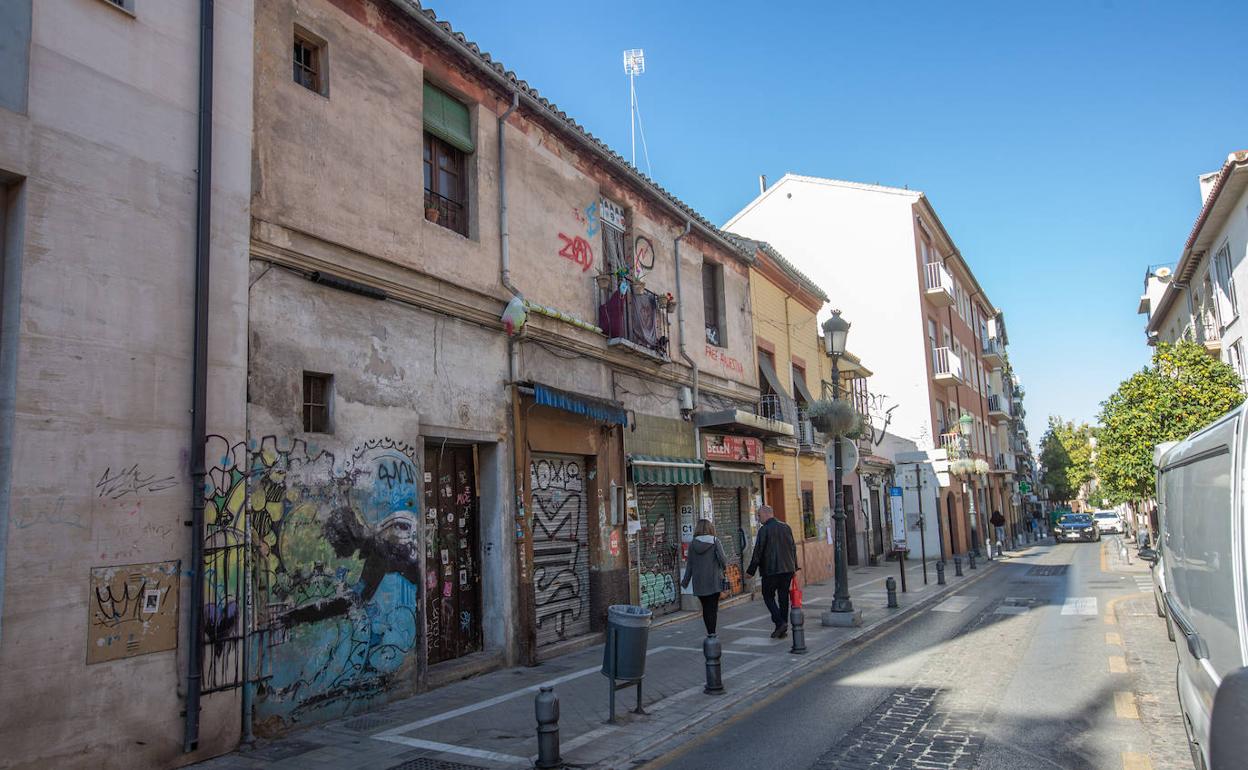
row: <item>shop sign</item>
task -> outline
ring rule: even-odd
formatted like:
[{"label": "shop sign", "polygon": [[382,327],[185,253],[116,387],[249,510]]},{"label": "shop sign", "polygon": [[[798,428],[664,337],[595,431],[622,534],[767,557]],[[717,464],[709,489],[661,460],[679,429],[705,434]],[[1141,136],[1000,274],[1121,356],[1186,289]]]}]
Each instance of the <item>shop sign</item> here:
[{"label": "shop sign", "polygon": [[762,440],[756,438],[724,435],[705,435],[704,454],[707,460],[762,464],[764,460]]}]

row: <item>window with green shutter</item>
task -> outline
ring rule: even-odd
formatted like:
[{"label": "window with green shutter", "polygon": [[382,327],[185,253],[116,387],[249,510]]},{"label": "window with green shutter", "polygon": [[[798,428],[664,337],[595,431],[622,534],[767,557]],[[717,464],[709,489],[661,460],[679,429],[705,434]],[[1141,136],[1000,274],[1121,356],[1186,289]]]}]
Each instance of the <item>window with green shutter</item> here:
[{"label": "window with green shutter", "polygon": [[475,150],[468,107],[429,83],[425,83],[423,110],[425,130],[464,153],[471,153]]}]

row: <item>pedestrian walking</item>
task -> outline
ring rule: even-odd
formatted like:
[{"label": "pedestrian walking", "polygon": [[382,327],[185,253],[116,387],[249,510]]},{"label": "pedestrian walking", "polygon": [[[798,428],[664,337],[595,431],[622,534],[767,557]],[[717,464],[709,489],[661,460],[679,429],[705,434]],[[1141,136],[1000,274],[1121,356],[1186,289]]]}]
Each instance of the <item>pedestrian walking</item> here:
[{"label": "pedestrian walking", "polygon": [[999,551],[1003,549],[1006,538],[1005,528],[1006,520],[999,510],[994,510],[990,518],[990,522],[995,529],[997,545]]},{"label": "pedestrian walking", "polygon": [[757,515],[760,525],[747,573],[752,577],[757,572],[761,572],[763,600],[771,615],[775,628],[771,638],[784,638],[788,632],[789,588],[797,568],[796,546],[791,530],[787,524],[774,518],[773,508],[763,504],[758,510]]},{"label": "pedestrian walking", "polygon": [[727,589],[724,572],[726,565],[726,555],[718,538],[712,521],[702,518],[696,525],[694,538],[688,550],[685,574],[682,580],[682,588],[692,587],[701,604],[704,624],[708,635],[716,634],[718,607],[721,593]]}]

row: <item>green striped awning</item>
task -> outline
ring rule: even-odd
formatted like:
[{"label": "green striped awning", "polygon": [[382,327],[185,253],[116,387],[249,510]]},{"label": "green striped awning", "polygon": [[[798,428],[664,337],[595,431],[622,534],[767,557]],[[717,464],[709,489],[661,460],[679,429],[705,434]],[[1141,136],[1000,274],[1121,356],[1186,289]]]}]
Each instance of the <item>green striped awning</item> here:
[{"label": "green striped awning", "polygon": [[628,459],[631,470],[631,477],[634,483],[646,485],[701,485],[705,465],[703,461],[695,458],[683,458],[629,454]]},{"label": "green striped awning", "polygon": [[749,464],[728,465],[711,464],[707,466],[711,485],[715,487],[728,488],[735,487],[748,489],[755,485],[756,475],[763,472],[763,467]]}]

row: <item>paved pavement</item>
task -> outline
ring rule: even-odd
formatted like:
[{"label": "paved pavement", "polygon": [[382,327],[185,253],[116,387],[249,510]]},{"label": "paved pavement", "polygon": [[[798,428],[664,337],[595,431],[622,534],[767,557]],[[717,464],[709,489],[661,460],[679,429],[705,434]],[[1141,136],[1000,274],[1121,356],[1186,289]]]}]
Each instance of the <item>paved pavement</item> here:
[{"label": "paved pavement", "polygon": [[196,766],[205,770],[353,768],[412,769],[532,766],[537,751],[533,699],[539,685],[553,685],[560,699],[562,754],[570,766],[622,767],[660,754],[674,737],[687,739],[712,729],[775,688],[777,682],[791,682],[847,650],[861,648],[957,588],[992,575],[998,564],[980,562],[980,569],[956,579],[950,563],[949,586],[937,586],[933,562],[928,564],[930,583],[924,587],[920,563],[908,562],[908,594],[901,594],[901,609],[888,610],[884,588],[886,577],[898,575],[898,564],[850,569],[851,594],[865,621],[861,628],[822,628],[818,616],[831,602],[832,584],[810,586],[805,590],[807,655],[789,654],[791,640],[770,640],[772,625],[760,600],[721,610],[719,622],[726,692],[719,696],[704,695],[703,630],[697,613],[652,629],[644,691],[645,717],[629,713],[633,691],[620,691],[617,707],[618,724],[607,725],[608,683],[600,674],[601,644],[535,666],[494,672],[394,703],[372,712],[316,726]]},{"label": "paved pavement", "polygon": [[1147,564],[1122,560],[1112,542],[1103,545],[1075,544],[1039,547],[1008,559],[984,578],[966,584],[865,644],[852,646],[695,737],[678,737],[652,755],[651,768],[752,768],[773,766],[831,768],[981,768],[988,770],[1119,768],[1126,770],[1186,770],[1191,767],[1173,688],[1174,650],[1153,607]]}]

